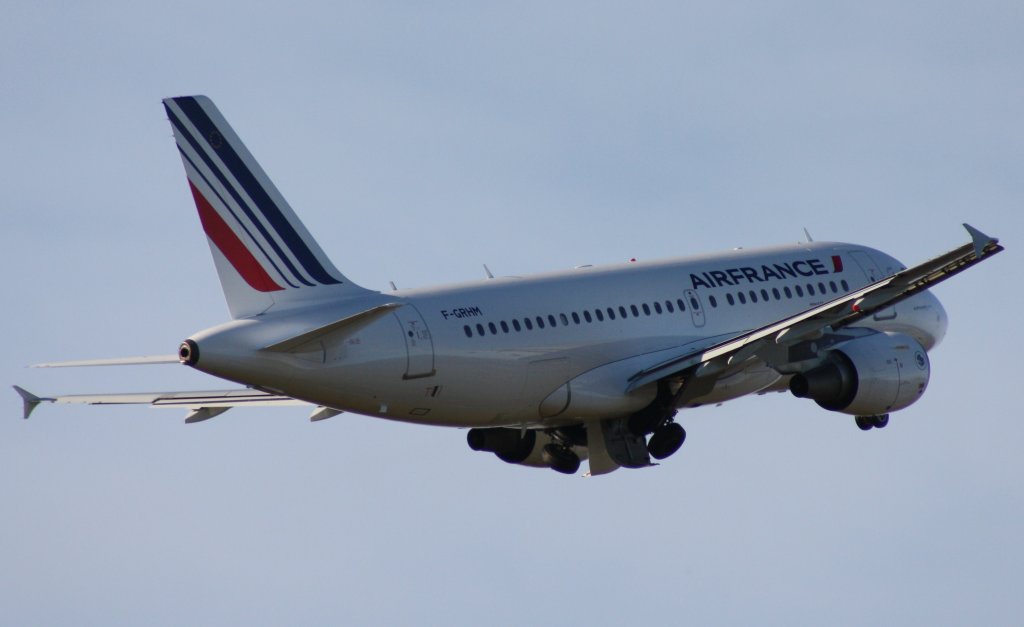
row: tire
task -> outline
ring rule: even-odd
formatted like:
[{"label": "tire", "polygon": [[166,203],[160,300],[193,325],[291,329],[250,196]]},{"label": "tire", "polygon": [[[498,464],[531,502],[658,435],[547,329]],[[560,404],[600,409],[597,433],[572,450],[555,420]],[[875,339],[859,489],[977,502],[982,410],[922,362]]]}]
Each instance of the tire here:
[{"label": "tire", "polygon": [[675,422],[671,422],[660,427],[655,431],[647,445],[648,452],[654,459],[663,460],[677,452],[685,440],[686,434],[682,426]]},{"label": "tire", "polygon": [[579,457],[569,449],[552,443],[544,446],[541,456],[543,461],[551,467],[554,471],[564,474],[575,474],[579,469],[581,463]]},{"label": "tire", "polygon": [[863,431],[868,431],[872,429],[875,425],[873,417],[869,416],[856,416],[855,421],[858,427]]},{"label": "tire", "polygon": [[889,414],[883,414],[881,415],[877,415],[873,417],[873,426],[877,428],[883,428],[887,426],[889,422]]}]

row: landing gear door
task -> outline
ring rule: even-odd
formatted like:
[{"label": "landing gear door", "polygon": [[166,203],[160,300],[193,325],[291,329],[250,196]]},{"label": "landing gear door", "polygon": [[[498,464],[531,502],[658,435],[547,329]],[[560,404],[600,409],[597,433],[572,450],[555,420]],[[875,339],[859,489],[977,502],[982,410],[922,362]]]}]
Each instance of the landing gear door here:
[{"label": "landing gear door", "polygon": [[434,353],[431,335],[427,326],[417,309],[410,303],[396,310],[394,314],[400,323],[407,348],[408,358],[406,372],[402,378],[406,379],[429,377],[435,375],[434,362]]},{"label": "landing gear door", "polygon": [[695,290],[687,288],[684,292],[684,298],[687,306],[690,310],[695,327],[703,327],[705,323],[705,314],[699,297]]},{"label": "landing gear door", "polygon": [[[851,255],[857,264],[862,270],[871,284],[885,278],[875,261],[865,251],[851,251]],[[879,311],[874,314],[874,320],[890,320],[896,318],[896,310],[894,306]]]}]

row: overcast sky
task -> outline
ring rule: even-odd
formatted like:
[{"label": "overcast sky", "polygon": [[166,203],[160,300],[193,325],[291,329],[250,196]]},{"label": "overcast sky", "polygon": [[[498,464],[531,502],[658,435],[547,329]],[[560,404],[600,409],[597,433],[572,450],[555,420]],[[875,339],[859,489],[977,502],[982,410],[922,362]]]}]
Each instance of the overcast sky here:
[{"label": "overcast sky", "polygon": [[952,322],[945,341],[932,355],[933,376],[926,396],[880,431],[861,433],[850,418],[782,394],[681,413],[689,438],[679,454],[655,468],[588,479],[511,466],[467,448],[464,431],[411,426],[347,414],[313,425],[302,408],[237,409],[203,424],[185,425],[178,410],[46,406],[24,422],[13,390],[0,407],[0,623],[13,625],[350,624],[540,624],[1013,625],[1024,615],[1024,462],[1019,380],[1024,136],[1024,6],[1019,2],[893,2],[553,3],[465,3],[133,2],[10,2],[0,23],[1,259],[6,270],[2,379],[40,394],[218,388],[220,382],[177,366],[52,371],[23,368],[41,361],[174,352],[180,339],[229,317],[160,100],[199,92],[212,97],[342,272],[368,288],[413,287],[482,277],[482,263],[502,275],[797,241],[806,226],[816,239],[862,242],[913,264],[965,242],[964,221],[1004,240],[1008,252],[936,288]]}]

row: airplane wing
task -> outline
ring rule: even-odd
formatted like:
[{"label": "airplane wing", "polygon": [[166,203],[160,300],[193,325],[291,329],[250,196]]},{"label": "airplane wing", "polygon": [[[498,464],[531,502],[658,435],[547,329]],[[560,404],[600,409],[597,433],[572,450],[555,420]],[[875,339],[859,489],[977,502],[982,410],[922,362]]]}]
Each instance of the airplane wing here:
[{"label": "airplane wing", "polygon": [[969,225],[963,224],[973,241],[911,268],[902,271],[859,290],[805,311],[703,348],[687,352],[638,371],[627,382],[627,393],[649,383],[678,376],[692,368],[696,377],[712,376],[735,364],[739,364],[756,355],[803,340],[819,337],[825,333],[846,327],[929,288],[949,278],[1003,250],[997,239],[987,236]]},{"label": "airplane wing", "polygon": [[[237,406],[270,406],[311,405],[306,402],[286,396],[272,394],[252,389],[197,391],[96,394],[70,395],[47,397],[37,396],[18,386],[13,386],[23,399],[24,409],[23,417],[27,419],[34,409],[43,402],[70,404],[108,405],[129,404],[142,404],[160,408],[187,408],[189,412],[185,419],[186,423],[194,423],[211,418]],[[332,409],[320,407],[313,412],[311,420],[319,420],[341,413]]]}]

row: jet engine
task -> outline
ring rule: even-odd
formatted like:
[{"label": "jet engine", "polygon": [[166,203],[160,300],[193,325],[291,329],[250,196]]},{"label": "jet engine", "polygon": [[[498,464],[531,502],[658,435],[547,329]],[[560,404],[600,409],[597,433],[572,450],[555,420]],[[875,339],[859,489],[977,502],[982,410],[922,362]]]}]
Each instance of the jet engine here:
[{"label": "jet engine", "polygon": [[474,428],[469,430],[467,437],[468,444],[472,450],[492,452],[500,459],[508,463],[544,468],[551,468],[564,473],[571,474],[575,473],[581,460],[586,459],[585,435],[569,430],[559,430],[557,439],[549,432],[530,430],[523,432],[519,429],[511,428]]},{"label": "jet engine", "polygon": [[930,375],[930,365],[926,351],[914,338],[898,333],[878,333],[849,341],[830,350],[823,364],[791,377],[790,390],[796,397],[814,399],[822,408],[857,416],[881,415],[904,408],[917,401],[926,389]]}]

